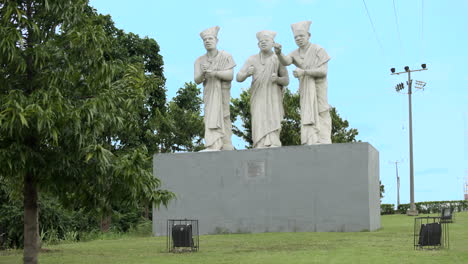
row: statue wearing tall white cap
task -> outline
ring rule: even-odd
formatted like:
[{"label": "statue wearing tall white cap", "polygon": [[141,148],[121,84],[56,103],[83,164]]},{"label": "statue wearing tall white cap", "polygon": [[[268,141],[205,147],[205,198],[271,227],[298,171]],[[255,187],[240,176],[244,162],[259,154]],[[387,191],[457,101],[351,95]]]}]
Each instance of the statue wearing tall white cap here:
[{"label": "statue wearing tall white cap", "polygon": [[205,140],[206,151],[227,150],[234,150],[231,139],[232,133],[232,124],[230,118],[230,94],[231,82],[233,78],[233,69],[236,65],[231,55],[224,51],[217,49],[218,40],[217,35],[220,28],[215,26],[201,32],[200,35],[203,40],[207,53],[199,57],[195,62],[194,79],[197,84],[203,83],[204,88],[203,92],[204,108]]},{"label": "statue wearing tall white cap", "polygon": [[242,68],[237,75],[237,82],[243,82],[247,77],[252,76],[252,83],[250,89],[251,96],[250,107],[252,118],[252,139],[254,148],[281,147],[280,135],[281,129],[281,122],[284,116],[283,101],[283,87],[289,85],[289,79],[286,67],[282,65],[272,50],[274,43],[275,32],[265,30],[257,33],[258,45],[260,49],[260,53],[249,57]]},{"label": "statue wearing tall white cap", "polygon": [[286,56],[281,53],[281,45],[276,43],[274,48],[280,62],[285,66],[293,64],[297,67],[293,72],[294,77],[299,79],[300,104],[301,112],[301,143],[309,145],[316,144],[331,144],[331,126],[332,126],[327,95],[327,91],[328,87],[327,80],[328,62],[330,58],[326,51],[318,45],[309,42],[310,37],[309,28],[312,21],[303,21],[291,25],[295,41],[298,48]]}]

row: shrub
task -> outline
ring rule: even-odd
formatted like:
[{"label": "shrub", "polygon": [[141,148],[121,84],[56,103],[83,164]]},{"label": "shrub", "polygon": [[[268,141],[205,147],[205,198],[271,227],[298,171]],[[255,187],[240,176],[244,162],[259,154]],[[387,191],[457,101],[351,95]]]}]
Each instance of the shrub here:
[{"label": "shrub", "polygon": [[396,213],[395,212],[394,208],[394,204],[381,204],[381,215],[392,214]]},{"label": "shrub", "polygon": [[[457,200],[453,201],[433,201],[421,202],[415,203],[417,209],[419,213],[424,214],[439,213],[441,212],[441,208],[452,208],[456,211],[463,211],[468,210],[468,201],[466,200]],[[407,210],[408,210],[410,205],[408,204],[400,204],[398,207],[397,211],[402,214],[405,214]]]},{"label": "shrub", "polygon": [[0,249],[11,248],[21,248],[23,245],[23,212],[22,207],[16,204],[6,204],[2,203],[0,206],[0,237],[1,235],[0,244]]},{"label": "shrub", "polygon": [[[41,195],[39,201],[39,222],[42,224],[39,226],[41,241],[50,244],[55,244],[63,240],[79,240],[80,233],[93,231],[91,230],[99,228],[99,224],[95,216],[89,213],[84,212],[81,210],[72,210],[63,208],[59,202],[55,198],[45,195]],[[0,248],[23,248],[23,235],[24,231],[23,220],[23,206],[21,202],[12,198],[8,197],[6,193],[0,190],[0,236]]]},{"label": "shrub", "polygon": [[[113,209],[110,232],[107,234],[100,233],[100,218],[96,214],[79,209],[75,210],[63,207],[59,201],[55,198],[45,194],[40,196],[39,201],[39,226],[41,242],[47,244],[55,244],[65,241],[70,242],[88,240],[109,236],[120,235],[131,230],[138,230],[137,232],[143,234],[147,234],[148,226],[149,221],[142,217],[142,208],[127,206],[122,206]],[[20,200],[15,200],[7,195],[6,191],[0,187],[0,249],[13,248],[23,248],[23,235],[24,231],[23,222],[23,206]],[[137,225],[146,223],[144,231]]]}]

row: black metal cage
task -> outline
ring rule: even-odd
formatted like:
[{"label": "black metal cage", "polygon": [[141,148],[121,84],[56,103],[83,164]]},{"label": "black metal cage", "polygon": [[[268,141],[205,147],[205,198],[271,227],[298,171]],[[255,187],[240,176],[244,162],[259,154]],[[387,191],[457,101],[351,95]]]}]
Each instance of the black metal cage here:
[{"label": "black metal cage", "polygon": [[167,248],[169,252],[191,252],[199,250],[199,233],[198,220],[182,219],[168,219],[167,222]]},{"label": "black metal cage", "polygon": [[445,208],[441,208],[441,220],[442,222],[451,223],[455,222],[455,219],[454,208],[446,207]]},{"label": "black metal cage", "polygon": [[440,217],[431,217],[419,217],[415,218],[414,223],[414,249],[432,249],[449,248],[449,229],[447,222],[443,221]]}]

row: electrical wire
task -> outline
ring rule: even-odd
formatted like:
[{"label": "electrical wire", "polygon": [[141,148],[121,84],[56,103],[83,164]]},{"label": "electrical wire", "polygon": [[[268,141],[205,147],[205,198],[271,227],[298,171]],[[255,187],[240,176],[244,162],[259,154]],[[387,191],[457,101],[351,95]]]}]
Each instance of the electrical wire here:
[{"label": "electrical wire", "polygon": [[383,54],[384,54],[383,46],[382,45],[377,33],[373,22],[370,15],[369,11],[365,2],[365,0],[363,0],[363,3],[366,10],[367,15],[371,24],[375,37],[380,48]]},{"label": "electrical wire", "polygon": [[396,9],[395,0],[393,0],[393,5],[395,20],[397,32],[399,42],[400,50],[400,56],[403,57],[403,51],[401,37],[399,26],[397,13]]},{"label": "electrical wire", "polygon": [[421,0],[421,46],[420,51],[421,57],[420,59],[421,61],[425,59],[424,56],[424,0]]}]

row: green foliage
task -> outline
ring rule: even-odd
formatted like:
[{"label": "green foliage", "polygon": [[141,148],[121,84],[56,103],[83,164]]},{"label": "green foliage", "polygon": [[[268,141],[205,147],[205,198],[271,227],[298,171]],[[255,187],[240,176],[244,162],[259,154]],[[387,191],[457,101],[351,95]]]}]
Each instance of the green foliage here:
[{"label": "green foliage", "polygon": [[[417,209],[419,213],[426,214],[436,213],[440,213],[442,208],[452,208],[457,210],[455,211],[464,211],[468,209],[468,201],[466,200],[454,200],[452,201],[435,201],[419,202],[415,203]],[[397,211],[402,214],[406,214],[406,212],[409,208],[411,204],[400,204],[398,207]]]},{"label": "green foliage", "polygon": [[[420,214],[426,214],[441,213],[442,208],[450,208],[454,209],[459,212],[464,211],[468,209],[468,201],[464,200],[455,200],[451,201],[435,201],[419,202],[415,203],[417,209]],[[410,204],[400,204],[395,211],[393,204],[381,204],[381,214],[393,214],[397,213],[402,214],[406,214],[407,210],[410,208]]]},{"label": "green foliage", "polygon": [[[57,199],[46,195],[41,195],[39,206],[40,215],[39,213],[40,230],[42,241],[46,243],[56,243],[62,240],[70,240],[72,236],[75,236],[75,240],[79,240],[79,235],[93,230],[98,228],[98,223],[97,218],[94,214],[78,209],[75,210],[63,208]],[[0,226],[4,228],[4,242],[0,243],[0,247],[9,248],[23,248],[23,207],[20,201],[12,199],[7,197],[7,193],[0,191],[0,210],[3,214],[0,214]]]},{"label": "green foliage", "polygon": [[[144,105],[147,80],[141,65],[132,65],[113,58],[107,58],[105,54],[112,51],[112,43],[99,23],[100,19],[94,15],[85,15],[78,11],[85,9],[84,2],[76,1],[55,10],[57,3],[51,3],[47,6],[38,3],[34,5],[34,15],[19,19],[12,12],[10,20],[2,19],[2,27],[19,33],[1,43],[1,52],[0,99],[0,174],[7,183],[15,187],[22,187],[17,184],[25,173],[33,173],[41,189],[51,191],[69,200],[87,201],[88,207],[95,208],[98,194],[103,194],[102,189],[109,186],[109,181],[116,183],[116,192],[150,195],[160,182],[143,169],[144,162],[131,163],[125,161],[139,161],[148,156],[145,147],[130,149],[125,153],[112,153],[108,143],[121,141],[116,131],[139,128],[134,121],[135,112]],[[8,14],[14,9],[21,13],[22,6],[15,6],[15,2],[9,2],[1,10]],[[13,64],[26,66],[12,69]],[[41,16],[47,11],[47,18]],[[49,14],[50,9],[57,11]],[[122,79],[116,79],[121,73]]]},{"label": "green foliage", "polygon": [[[140,104],[135,104],[136,112],[132,112],[128,117],[135,125],[126,129],[118,129],[118,135],[113,135],[113,140],[119,142],[116,148],[121,149],[127,147],[136,147],[142,145],[146,146],[150,155],[160,151],[159,147],[163,139],[158,128],[158,122],[160,122],[159,113],[166,111],[166,98],[165,79],[163,75],[163,61],[162,57],[159,53],[160,49],[156,41],[147,37],[142,38],[133,33],[127,33],[115,27],[114,23],[109,15],[98,15],[95,10],[88,7],[86,12],[95,17],[98,24],[102,26],[107,36],[111,42],[111,48],[105,51],[104,56],[115,61],[121,61],[127,64],[143,66],[144,76],[141,76],[144,81],[145,95]],[[115,73],[114,80],[120,80],[126,72],[120,71]]]},{"label": "green foliage", "polygon": [[[153,128],[159,108],[163,108],[165,103],[164,79],[162,75],[162,58],[158,54],[159,48],[154,40],[140,39],[137,35],[127,34],[115,29],[110,17],[98,15],[83,0],[69,1],[3,1],[0,5],[0,102],[0,185],[6,186],[11,194],[20,198],[24,188],[25,212],[30,212],[29,217],[34,217],[37,190],[60,199],[69,208],[80,208],[101,215],[109,213],[115,204],[138,207],[142,201],[166,204],[173,194],[159,189],[160,181],[151,174],[151,154],[158,150]],[[64,232],[60,227],[48,228],[49,237],[63,236]],[[26,230],[34,230],[36,225],[29,225]],[[48,215],[46,219],[54,219],[55,215]],[[37,249],[29,248],[28,254]],[[42,229],[48,223],[40,223]],[[41,211],[40,215],[46,215],[46,211]],[[16,219],[13,213],[9,219]],[[36,243],[29,239],[31,245]]]},{"label": "green foliage", "polygon": [[394,204],[381,204],[381,215],[392,214],[394,214],[395,213]]},{"label": "green foliage", "polygon": [[347,120],[343,120],[339,115],[336,109],[337,108],[332,107],[330,110],[330,114],[332,119],[332,142],[335,143],[339,143],[356,142],[355,138],[358,134],[358,130],[353,128],[349,128],[349,123]]},{"label": "green foliage", "polygon": [[384,195],[385,190],[384,186],[379,179],[379,184],[380,188],[379,186],[380,194],[380,198],[383,198],[384,197],[383,193]]},{"label": "green foliage", "polygon": [[201,115],[201,105],[203,102],[200,95],[202,93],[195,83],[189,82],[177,91],[177,94],[169,104],[166,119],[168,121],[165,123],[170,125],[170,134],[169,132],[166,139],[169,144],[171,151],[187,151],[191,152],[203,149],[202,139],[204,132],[204,127],[203,118]]},{"label": "green foliage", "polygon": [[240,117],[242,124],[242,128],[240,128],[233,124],[233,134],[243,139],[247,143],[246,148],[252,148],[253,144],[252,138],[251,121],[250,103],[251,95],[249,90],[243,90],[240,95],[240,98],[232,98],[230,108],[231,121],[234,122],[236,121],[237,117]]},{"label": "green foliage", "polygon": [[[100,217],[93,213],[77,208],[76,209],[64,208],[61,204],[58,199],[48,195],[41,195],[39,206],[39,212],[40,232],[41,242],[48,245],[55,244],[65,241],[69,242],[84,241],[94,238],[98,238],[102,235],[99,229],[99,221]],[[0,248],[23,248],[23,208],[21,202],[9,199],[5,192],[0,192],[0,212],[0,227],[5,229],[0,233],[5,233],[3,242],[0,243]],[[148,233],[146,224],[150,221],[144,219],[139,208],[120,206],[112,209],[112,220],[111,229],[113,233],[124,233],[128,232],[142,235]]]},{"label": "green foliage", "polygon": [[[292,93],[288,88],[284,88],[283,101],[285,114],[284,119],[282,122],[282,128],[280,136],[280,140],[284,146],[301,144],[300,131],[300,97],[298,93]],[[242,123],[242,127],[233,126],[233,133],[237,136],[243,139],[247,143],[246,147],[251,148],[253,143],[252,140],[251,124],[250,101],[250,90],[243,90],[239,98],[235,98],[231,99],[231,119],[234,123],[239,116]],[[335,108],[331,108],[330,113],[332,120],[332,142],[337,143],[356,142],[355,138],[358,134],[357,129],[349,128],[349,122],[340,117]]]},{"label": "green foliage", "polygon": [[6,193],[1,190],[2,189],[0,186],[0,249],[7,248],[13,248],[22,247],[23,243],[23,212],[22,207],[20,202],[10,202],[6,197]]},{"label": "green foliage", "polygon": [[150,237],[153,235],[152,230],[152,221],[150,221],[146,219],[143,220],[138,223],[138,224],[133,226],[127,233],[129,236],[140,237]]},{"label": "green foliage", "polygon": [[197,87],[195,83],[189,82],[190,83],[185,83],[184,87],[179,89],[177,92],[177,96],[173,98],[172,103],[181,109],[192,112],[197,113],[201,113],[201,105],[203,101],[201,97],[201,90]]},{"label": "green foliage", "polygon": [[282,124],[282,128],[280,136],[281,141],[283,146],[294,145],[300,145],[301,143],[300,131],[301,127],[300,120],[300,98],[298,93],[292,93],[286,86],[285,88],[283,100],[284,110],[285,115]]}]

